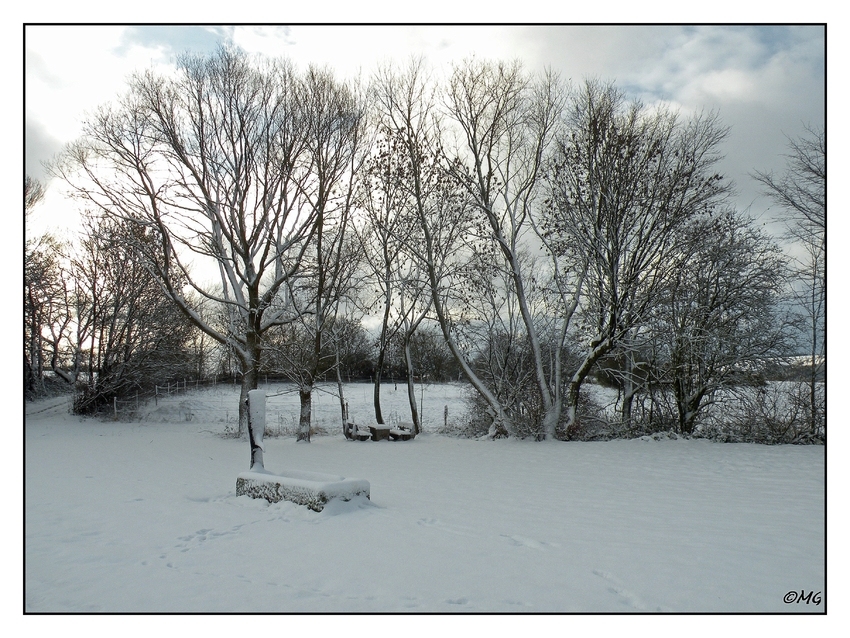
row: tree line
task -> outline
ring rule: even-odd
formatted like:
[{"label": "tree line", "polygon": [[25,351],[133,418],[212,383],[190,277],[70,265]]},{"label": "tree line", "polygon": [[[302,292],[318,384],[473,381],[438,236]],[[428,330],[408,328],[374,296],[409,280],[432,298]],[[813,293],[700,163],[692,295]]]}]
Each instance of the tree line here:
[{"label": "tree line", "polygon": [[[298,439],[309,441],[312,397],[317,381],[330,378],[338,384],[341,424],[348,420],[343,388],[355,362],[370,360],[376,421],[383,423],[380,389],[387,374],[407,381],[413,423],[421,427],[412,385],[417,377],[463,378],[473,389],[481,427],[492,437],[581,438],[591,430],[593,404],[582,388],[593,375],[617,387],[620,432],[665,428],[692,434],[705,414],[741,387],[755,387],[766,366],[795,350],[803,320],[810,355],[808,395],[792,397],[805,408],[804,431],[823,431],[824,204],[806,200],[804,212],[780,199],[794,188],[825,188],[818,175],[806,183],[810,166],[796,164],[808,141],[793,144],[787,177],[757,173],[767,192],[789,210],[789,231],[809,252],[791,263],[773,238],[730,202],[733,185],[717,171],[727,130],[715,113],[685,114],[631,100],[613,84],[593,79],[572,86],[550,72],[531,74],[518,62],[468,60],[454,65],[446,80],[435,80],[422,59],[380,67],[367,82],[340,80],[329,67],[298,70],[286,60],[253,57],[226,47],[211,56],[185,55],[170,77],[146,70],[129,78],[126,95],[89,116],[82,135],[50,167],[69,185],[87,220],[83,238],[66,256],[50,237],[28,241],[26,249],[25,385],[32,392],[49,354],[51,370],[78,385],[78,409],[178,365],[204,372],[215,354],[241,374],[240,431],[247,427],[247,395],[263,373],[282,375],[296,383],[302,403]],[[38,195],[27,180],[24,206],[30,210]],[[798,315],[788,311],[788,290],[799,296]]]}]

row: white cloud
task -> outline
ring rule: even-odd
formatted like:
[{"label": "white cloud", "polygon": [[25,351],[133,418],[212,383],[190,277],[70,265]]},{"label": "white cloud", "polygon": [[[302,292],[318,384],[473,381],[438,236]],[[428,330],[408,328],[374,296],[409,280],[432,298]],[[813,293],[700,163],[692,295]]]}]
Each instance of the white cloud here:
[{"label": "white cloud", "polygon": [[[158,63],[167,69],[177,53],[190,46],[204,52],[216,42],[228,37],[246,50],[269,56],[289,56],[303,69],[308,63],[329,64],[339,75],[370,74],[378,63],[391,59],[402,64],[412,55],[424,55],[437,76],[465,57],[504,59],[521,57],[532,71],[548,65],[576,82],[589,74],[615,81],[619,87],[650,104],[662,101],[686,111],[718,109],[724,122],[733,127],[726,148],[728,172],[744,185],[747,171],[778,168],[786,141],[784,135],[799,135],[802,123],[822,121],[824,108],[823,31],[817,28],[691,27],[681,26],[516,26],[407,26],[177,27],[115,27],[70,25],[27,27],[26,107],[29,136],[28,152],[47,152],[54,144],[75,139],[84,113],[122,93],[125,77],[132,72]],[[747,195],[747,204],[756,196],[754,190]]]},{"label": "white cloud", "polygon": [[758,102],[760,98],[754,82],[752,73],[741,69],[727,68],[717,71],[710,71],[700,75],[698,79],[687,87],[685,92],[686,96],[685,102],[693,103],[708,102],[722,103],[733,102]]},{"label": "white cloud", "polygon": [[342,76],[352,76],[360,72],[368,76],[377,65],[390,60],[403,63],[411,56],[423,54],[437,73],[452,63],[474,55],[480,58],[509,59],[521,52],[525,58],[531,57],[530,42],[526,35],[527,29],[511,27],[449,26],[378,26],[323,25],[313,26],[298,25],[278,28],[238,27],[234,30],[234,42],[245,50],[271,56],[288,56],[303,69],[310,63],[330,66]]},{"label": "white cloud", "polygon": [[[47,134],[67,142],[79,135],[81,121],[85,113],[114,98],[123,90],[125,79],[133,71],[147,67],[161,58],[161,49],[136,46],[125,47],[120,55],[116,53],[122,44],[123,27],[90,26],[86,27],[40,26],[27,28],[26,43],[28,64],[26,70],[26,102],[28,117],[40,122]],[[30,66],[29,59],[37,63]]]}]

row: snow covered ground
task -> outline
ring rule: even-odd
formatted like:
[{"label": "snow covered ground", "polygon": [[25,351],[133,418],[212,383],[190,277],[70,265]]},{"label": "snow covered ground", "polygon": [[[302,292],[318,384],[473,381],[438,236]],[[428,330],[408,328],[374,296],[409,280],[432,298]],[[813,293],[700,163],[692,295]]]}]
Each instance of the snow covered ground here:
[{"label": "snow covered ground", "polygon": [[[824,541],[824,447],[766,446],[682,440],[581,443],[464,440],[435,434],[449,405],[449,420],[463,412],[458,387],[433,385],[422,394],[428,432],[409,442],[349,442],[335,429],[336,399],[324,394],[316,414],[332,433],[298,445],[292,437],[266,438],[265,466],[269,471],[307,470],[369,480],[372,500],[334,503],[320,513],[286,502],[273,504],[235,495],[236,474],[248,468],[248,443],[220,436],[235,415],[236,391],[228,386],[176,396],[147,407],[139,420],[117,423],[70,416],[67,398],[26,404],[25,442],[25,610],[29,612],[636,612],[823,612],[826,604]],[[297,414],[293,394],[269,398],[268,425],[285,424]],[[351,385],[348,394],[354,420],[368,422],[371,386]],[[385,387],[385,412],[406,420],[404,387]],[[786,602],[789,592],[818,594],[820,602]]]}]

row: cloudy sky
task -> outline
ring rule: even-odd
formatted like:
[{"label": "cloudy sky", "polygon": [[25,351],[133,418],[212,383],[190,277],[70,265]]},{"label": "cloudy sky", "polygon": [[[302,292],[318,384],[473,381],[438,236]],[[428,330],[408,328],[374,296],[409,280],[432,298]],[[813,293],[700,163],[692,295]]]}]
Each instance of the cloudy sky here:
[{"label": "cloudy sky", "polygon": [[[549,66],[576,82],[590,75],[614,81],[622,90],[649,103],[663,100],[686,112],[715,109],[731,130],[725,146],[724,173],[737,184],[739,206],[762,216],[769,205],[748,173],[754,170],[781,170],[788,137],[802,136],[805,125],[823,126],[825,117],[825,29],[815,26],[276,26],[28,26],[25,30],[25,141],[27,174],[45,180],[42,164],[78,135],[85,113],[116,97],[123,89],[126,76],[137,69],[172,66],[179,53],[210,51],[227,40],[250,52],[289,57],[301,68],[312,62],[331,65],[341,76],[361,73],[367,77],[377,64],[388,59],[403,61],[412,55],[424,55],[438,74],[468,56],[495,59],[521,59],[531,71]],[[48,200],[32,221],[33,231],[72,220],[58,184],[50,184]]]}]

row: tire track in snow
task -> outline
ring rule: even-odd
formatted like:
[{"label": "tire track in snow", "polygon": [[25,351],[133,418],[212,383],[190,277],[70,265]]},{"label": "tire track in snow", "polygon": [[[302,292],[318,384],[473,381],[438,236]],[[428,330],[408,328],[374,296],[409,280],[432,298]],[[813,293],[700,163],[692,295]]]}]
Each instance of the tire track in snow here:
[{"label": "tire track in snow", "polygon": [[72,403],[72,399],[69,397],[58,397],[55,399],[46,400],[47,405],[40,409],[34,409],[34,407],[27,403],[25,414],[26,417],[30,417],[36,415],[43,415],[48,416],[44,413],[63,414],[70,411]]}]

